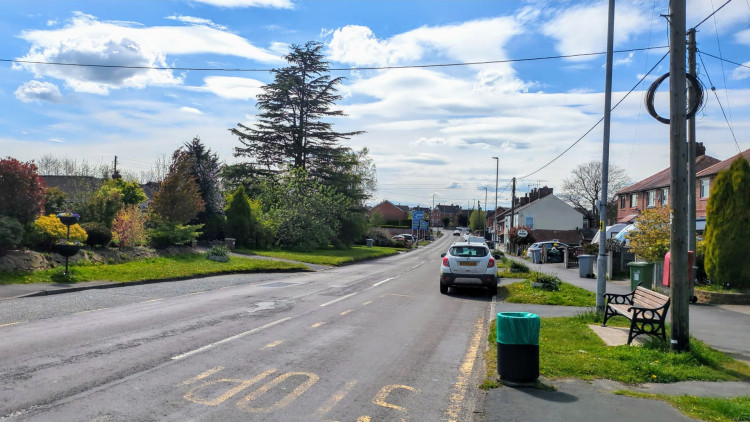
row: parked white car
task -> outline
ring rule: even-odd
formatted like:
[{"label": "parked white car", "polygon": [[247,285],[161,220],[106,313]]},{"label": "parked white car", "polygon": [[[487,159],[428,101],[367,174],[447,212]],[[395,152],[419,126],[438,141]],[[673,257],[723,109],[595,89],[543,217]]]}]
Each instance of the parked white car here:
[{"label": "parked white car", "polygon": [[494,295],[497,290],[497,269],[495,260],[483,238],[481,242],[457,242],[451,245],[448,251],[442,255],[440,274],[440,290],[441,294],[447,294],[450,287],[458,285],[475,286],[482,286],[486,288]]}]

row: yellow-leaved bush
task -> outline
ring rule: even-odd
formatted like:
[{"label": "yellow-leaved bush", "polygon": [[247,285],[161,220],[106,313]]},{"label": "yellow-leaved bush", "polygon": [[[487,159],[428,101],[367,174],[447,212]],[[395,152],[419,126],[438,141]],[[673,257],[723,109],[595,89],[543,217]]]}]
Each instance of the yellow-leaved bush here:
[{"label": "yellow-leaved bush", "polygon": [[[34,228],[39,234],[43,236],[45,241],[54,243],[61,239],[67,239],[67,226],[61,222],[59,218],[56,215],[52,214],[48,216],[40,216],[33,224]],[[87,238],[87,234],[83,228],[78,224],[70,225],[70,240],[73,241],[85,242]]]}]

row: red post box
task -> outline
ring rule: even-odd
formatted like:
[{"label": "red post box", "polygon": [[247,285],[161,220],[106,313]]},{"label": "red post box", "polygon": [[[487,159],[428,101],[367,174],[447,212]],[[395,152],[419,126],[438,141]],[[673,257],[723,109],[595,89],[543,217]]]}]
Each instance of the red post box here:
[{"label": "red post box", "polygon": [[[670,272],[671,250],[666,255],[664,261],[663,278],[662,282],[664,286],[670,286]],[[694,251],[688,251],[688,278],[689,286],[692,290],[693,284],[693,271]]]}]

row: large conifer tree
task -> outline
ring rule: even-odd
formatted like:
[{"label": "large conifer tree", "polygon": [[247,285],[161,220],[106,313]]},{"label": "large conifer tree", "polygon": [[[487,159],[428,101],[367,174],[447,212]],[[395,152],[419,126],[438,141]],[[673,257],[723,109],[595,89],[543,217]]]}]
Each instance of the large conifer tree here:
[{"label": "large conifer tree", "polygon": [[342,156],[339,142],[362,132],[337,132],[333,130],[332,124],[324,119],[343,116],[343,111],[331,109],[335,102],[341,99],[335,87],[342,81],[342,77],[333,78],[328,74],[329,64],[324,58],[321,43],[310,41],[303,46],[293,45],[289,54],[285,57],[290,66],[274,70],[274,81],[263,88],[263,93],[258,96],[257,106],[261,112],[257,117],[257,123],[251,127],[241,124],[231,130],[239,139],[243,146],[235,148],[235,155],[249,158],[254,161],[249,168],[257,174],[276,174],[286,165],[304,169],[314,175],[321,169],[335,166],[334,162]]}]

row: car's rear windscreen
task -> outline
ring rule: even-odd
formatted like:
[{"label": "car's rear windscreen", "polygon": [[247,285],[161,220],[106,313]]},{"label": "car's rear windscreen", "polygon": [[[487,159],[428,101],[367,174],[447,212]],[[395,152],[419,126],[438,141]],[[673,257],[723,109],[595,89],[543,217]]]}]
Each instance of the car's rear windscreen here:
[{"label": "car's rear windscreen", "polygon": [[487,248],[476,246],[453,246],[450,251],[451,255],[459,257],[482,257],[487,256],[489,252]]}]

